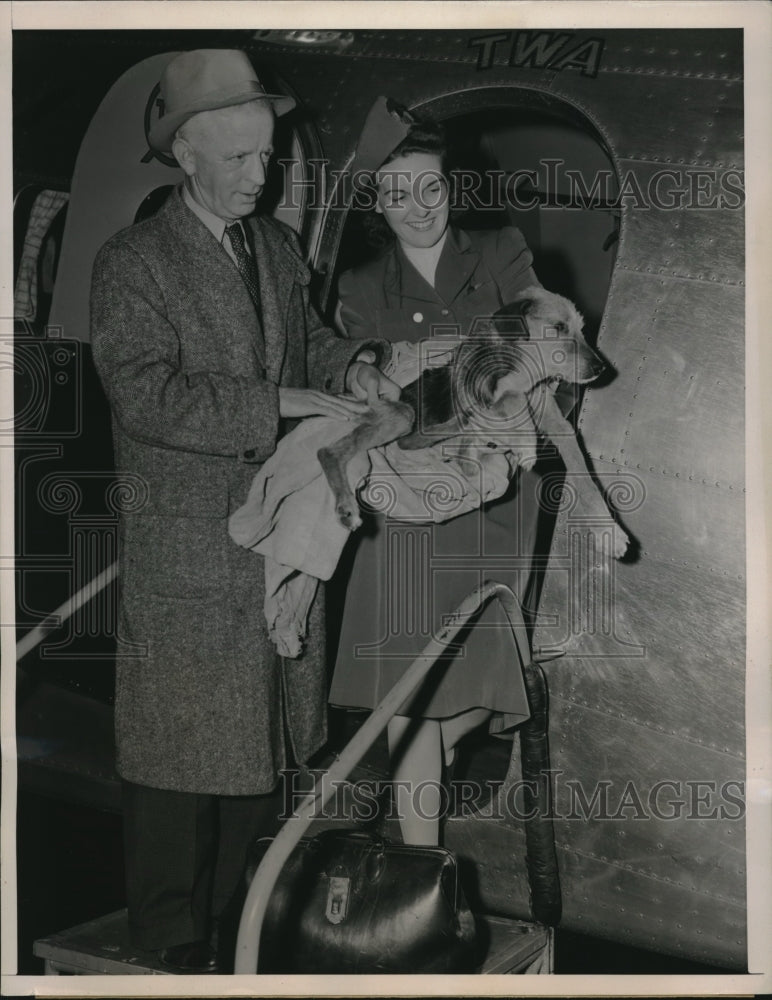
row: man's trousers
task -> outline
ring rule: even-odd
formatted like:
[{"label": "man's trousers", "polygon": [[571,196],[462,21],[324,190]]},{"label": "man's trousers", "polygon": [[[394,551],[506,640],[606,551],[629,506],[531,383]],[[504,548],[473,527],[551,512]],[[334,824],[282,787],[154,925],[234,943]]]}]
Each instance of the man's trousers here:
[{"label": "man's trousers", "polygon": [[241,797],[205,795],[156,789],[126,781],[122,783],[124,823],[124,854],[130,935],[133,946],[147,951],[210,938],[214,926],[229,927],[229,936],[234,936],[244,892],[244,871],[248,846],[258,836],[274,836],[281,825],[282,794],[280,789],[268,795]]}]

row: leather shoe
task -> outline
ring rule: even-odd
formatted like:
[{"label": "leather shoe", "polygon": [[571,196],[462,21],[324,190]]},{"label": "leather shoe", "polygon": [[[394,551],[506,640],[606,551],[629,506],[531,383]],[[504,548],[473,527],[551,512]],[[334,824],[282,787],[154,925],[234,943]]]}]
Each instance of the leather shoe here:
[{"label": "leather shoe", "polygon": [[194,974],[213,973],[218,971],[215,951],[207,941],[197,941],[173,946],[161,950],[159,956],[161,964],[176,974]]}]

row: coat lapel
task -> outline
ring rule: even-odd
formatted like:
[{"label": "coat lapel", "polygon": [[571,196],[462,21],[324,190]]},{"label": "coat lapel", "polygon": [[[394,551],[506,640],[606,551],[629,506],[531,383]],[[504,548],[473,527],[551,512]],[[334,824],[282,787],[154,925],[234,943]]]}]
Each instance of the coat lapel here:
[{"label": "coat lapel", "polygon": [[257,267],[265,350],[265,359],[267,375],[270,380],[279,385],[287,346],[286,319],[296,264],[287,260],[288,250],[287,244],[274,233],[264,219],[253,217],[249,221]]},{"label": "coat lapel", "polygon": [[474,282],[473,277],[480,262],[480,255],[473,247],[467,233],[449,228],[447,239],[438,263],[435,285],[437,293],[446,304],[451,305],[464,290],[473,291]]},{"label": "coat lapel", "polygon": [[[231,306],[221,317],[221,327],[229,331],[228,343],[230,351],[238,353],[239,346],[247,342],[247,347],[259,371],[266,368],[266,357],[260,321],[248,290],[237,268],[226,251],[218,242],[211,232],[184,203],[179,187],[171,195],[164,206],[168,222],[175,234],[181,253],[189,254],[191,281],[200,280],[217,288]],[[247,358],[235,359],[243,364],[247,363]]]},{"label": "coat lapel", "polygon": [[440,302],[450,307],[462,292],[472,292],[476,286],[474,279],[480,262],[480,255],[465,232],[449,228],[447,238],[438,263],[434,289],[429,285],[408,260],[397,244],[393,246],[385,261],[384,287],[388,308],[400,308],[405,298],[411,301]]},{"label": "coat lapel", "polygon": [[400,301],[405,298],[418,301],[437,302],[437,295],[435,291],[421,275],[408,259],[399,246],[395,247],[394,262],[396,277],[399,287],[399,293],[398,297]]},{"label": "coat lapel", "polygon": [[399,308],[401,304],[401,270],[397,255],[397,247],[396,243],[389,248],[383,259],[383,289],[385,301],[385,308],[390,309]]}]

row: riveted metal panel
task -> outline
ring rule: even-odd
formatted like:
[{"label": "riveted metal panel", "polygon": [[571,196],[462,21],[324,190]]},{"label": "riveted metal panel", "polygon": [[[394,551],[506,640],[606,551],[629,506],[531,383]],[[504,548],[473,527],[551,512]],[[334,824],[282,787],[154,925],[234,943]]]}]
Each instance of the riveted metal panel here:
[{"label": "riveted metal panel", "polygon": [[[679,883],[686,888],[711,895],[727,903],[741,903],[744,898],[744,803],[742,799],[744,778],[742,761],[730,755],[704,751],[697,760],[692,744],[677,735],[667,737],[611,714],[575,704],[556,704],[554,713],[567,721],[560,731],[566,734],[553,756],[553,808],[556,841],[630,871]],[[576,743],[586,741],[591,733],[591,747],[584,752],[589,769],[580,774],[574,766]]]},{"label": "riveted metal panel", "polygon": [[[570,656],[548,670],[551,698],[555,699],[552,741],[564,750],[571,744],[571,728],[579,725],[583,731],[589,719],[572,720],[572,712],[580,709],[599,714],[596,720],[600,730],[616,719],[621,729],[627,729],[629,739],[641,739],[644,732],[667,754],[674,753],[670,764],[678,770],[687,756],[702,771],[701,760],[707,756],[712,766],[726,767],[729,778],[741,776],[743,751],[742,694],[732,673],[737,664],[706,655],[699,661],[689,659],[690,633],[686,629],[669,645],[673,655],[670,662],[661,655],[666,637],[656,638],[646,659],[597,660]],[[598,776],[591,758],[595,750],[588,746],[582,749],[581,738],[571,748],[572,770],[585,778]],[[609,758],[609,768],[616,779],[626,773]],[[713,753],[730,755],[733,763],[724,765]],[[684,747],[677,749],[668,740],[683,741]],[[648,762],[642,758],[640,764],[643,773],[647,773]],[[734,654],[740,660],[741,649]]]},{"label": "riveted metal panel", "polygon": [[[602,127],[631,196],[624,210],[618,259],[598,343],[617,371],[616,378],[604,387],[587,391],[579,427],[600,482],[625,502],[619,517],[636,543],[628,562],[607,560],[591,547],[567,505],[558,518],[534,641],[537,646],[564,646],[568,655],[545,666],[550,686],[552,764],[591,788],[594,780],[608,777],[617,787],[629,775],[639,785],[663,780],[733,782],[741,795],[744,774],[744,440],[743,215],[739,199],[720,210],[698,192],[686,167],[741,165],[741,85],[729,79],[639,79],[618,80],[614,95],[594,93],[589,81],[571,81],[570,98]],[[712,962],[724,954],[728,964],[744,963],[744,842],[741,822],[711,818],[690,822],[629,820],[610,833],[608,821],[579,825],[557,822],[566,921],[595,933],[646,946]],[[680,208],[671,209],[650,197],[665,166],[688,191]],[[723,174],[717,170],[713,194],[720,194]],[[552,91],[559,94],[566,80],[557,77]],[[639,189],[648,203],[635,201]]]},{"label": "riveted metal panel", "polygon": [[603,32],[605,47],[601,68],[604,73],[647,75],[682,76],[695,79],[734,78],[742,75],[742,31],[690,29],[677,30],[612,30]]},{"label": "riveted metal panel", "polygon": [[[580,818],[556,822],[556,841],[563,907],[562,924],[586,934],[661,953],[738,969],[745,969],[744,833],[742,820],[726,820],[708,828],[707,821],[673,822],[641,819],[585,821]],[[486,865],[474,865],[479,880],[472,890],[484,911],[528,919],[530,914],[525,866],[526,847],[521,821],[496,821],[483,817],[449,821],[444,829],[446,846],[471,863],[484,856]],[[668,801],[664,789],[657,800],[664,807]],[[707,833],[712,843],[694,836]],[[682,841],[684,830],[692,837],[691,841]],[[614,839],[620,843],[617,851],[611,848]],[[685,865],[692,866],[688,875],[683,875]]]},{"label": "riveted metal panel", "polygon": [[620,161],[620,199],[624,213],[617,261],[617,265],[642,273],[702,280],[718,283],[741,284],[744,277],[744,182],[742,171],[648,164],[632,161]]},{"label": "riveted metal panel", "polygon": [[[741,969],[745,969],[745,914],[743,901],[734,903],[711,895],[702,895],[674,879],[647,876],[610,863],[601,856],[577,849],[572,843],[558,848],[562,880],[566,887],[564,898],[564,919],[582,932],[622,943],[697,961]],[[709,883],[714,878],[714,870],[704,873]]]},{"label": "riveted metal panel", "polygon": [[597,475],[635,543],[630,561],[619,563],[597,557],[568,503],[559,515],[542,598],[535,644],[567,646],[570,656],[553,669],[555,693],[559,697],[579,683],[586,698],[591,695],[593,675],[603,678],[596,703],[606,710],[616,703],[635,705],[639,719],[657,720],[666,731],[681,731],[699,745],[727,746],[741,754],[743,740],[744,576],[742,289],[697,282],[679,282],[617,271],[599,342],[619,373],[607,387],[587,392],[579,425]]},{"label": "riveted metal panel", "polygon": [[744,582],[709,565],[693,566],[642,557],[638,564],[606,566],[603,559],[594,565],[585,554],[574,550],[567,561],[553,556],[540,607],[536,646],[564,649],[564,656],[550,665],[551,689],[556,697],[571,697],[600,710],[623,714],[665,733],[680,733],[696,745],[728,750],[740,756],[744,748],[743,667],[744,657]]},{"label": "riveted metal panel", "polygon": [[[436,30],[417,32],[408,30],[389,29],[374,31],[357,31],[355,44],[344,49],[344,56],[353,59],[384,59],[392,61],[450,64],[457,69],[466,65],[475,66],[478,60],[478,46],[469,44],[472,39],[480,37],[484,32],[464,30]],[[420,35],[420,41],[417,45],[416,34]]]},{"label": "riveted metal panel", "polygon": [[564,73],[555,76],[551,91],[588,113],[591,120],[598,123],[607,137],[613,154],[620,160],[649,160],[664,164],[697,165],[741,168],[743,163],[742,81],[737,79],[675,77],[664,75],[616,75],[606,81],[602,70],[597,79],[582,77],[568,78]]},{"label": "riveted metal panel", "polygon": [[[503,73],[520,72],[545,78],[554,74],[556,70],[537,60],[523,69],[511,64],[512,46],[516,33],[507,27],[484,30],[437,30],[418,32],[408,30],[354,31],[352,42],[335,54],[335,62],[366,63],[368,68],[379,61],[392,64],[392,72],[398,72],[393,65],[403,63],[406,67],[402,72],[413,80],[413,91],[423,89],[423,83],[416,85],[417,74],[431,73],[434,68],[446,67],[459,80],[465,75],[476,74],[480,77],[496,77]],[[256,39],[255,48],[267,57],[282,56],[285,60],[319,54],[324,55],[323,46],[269,43]],[[590,37],[592,32],[570,31],[544,32],[556,41],[561,34],[564,39],[555,49],[556,56]],[[481,67],[481,52],[486,46],[486,39],[493,42],[485,67]],[[415,64],[420,64],[420,70],[416,71]],[[360,67],[359,76],[365,76]]]},{"label": "riveted metal panel", "polygon": [[[469,894],[471,905],[485,912],[525,919],[531,918],[526,863],[526,847],[522,824],[516,821],[508,823],[489,817],[451,819],[445,824],[443,839],[445,846],[475,866],[475,882],[464,881],[464,890]],[[479,865],[478,860],[485,857],[485,865]]]},{"label": "riveted metal panel", "polygon": [[256,44],[252,50],[256,62],[273,65],[286,77],[302,102],[304,115],[312,120],[322,135],[326,155],[334,169],[340,169],[353,152],[367,114],[376,98],[384,93],[409,107],[425,106],[441,98],[448,98],[447,107],[443,107],[442,116],[454,114],[453,95],[457,95],[459,107],[466,103],[469,92],[483,87],[501,91],[522,89],[521,102],[524,107],[539,103],[541,94],[554,109],[557,103],[547,92],[556,71],[548,69],[518,70],[507,68],[480,74],[474,66],[476,56],[464,38],[458,45],[461,58],[451,55],[420,58],[420,84],[417,80],[415,44],[404,57],[380,51],[366,52],[364,48],[335,58],[316,52]]},{"label": "riveted metal panel", "polygon": [[[572,904],[594,899],[602,933],[609,935],[609,923],[618,920],[631,944],[642,931],[657,937],[657,950],[668,950],[662,938],[669,934],[693,957],[726,954],[742,961],[745,895],[743,765],[738,758],[689,743],[680,733],[665,735],[607,711],[559,702],[551,707],[561,739],[551,763],[558,773],[554,779],[555,836],[562,862],[561,872],[570,872],[574,863],[584,870],[588,882],[564,877],[566,917],[571,920]],[[681,896],[679,908],[671,911],[664,904]],[[651,947],[638,938],[638,946]]]},{"label": "riveted metal panel", "polygon": [[[335,132],[357,136],[367,110],[378,93],[387,93],[411,106],[450,93],[483,87],[505,87],[548,90],[571,106],[582,110],[609,140],[617,157],[678,163],[741,166],[742,130],[741,32],[718,31],[546,31],[552,39],[562,34],[566,40],[557,57],[593,39],[602,44],[596,75],[573,67],[559,68],[559,60],[536,61],[527,66],[513,62],[513,45],[519,33],[507,27],[486,31],[440,31],[423,33],[421,46],[415,45],[415,33],[407,31],[354,32],[354,42],[333,56],[310,47],[255,42],[252,49],[257,60],[276,65],[289,77],[308,111],[326,132],[326,119],[334,123]],[[500,35],[487,68],[477,67],[482,38]],[[346,114],[340,114],[341,101],[345,101]]]},{"label": "riveted metal panel", "polygon": [[[654,567],[662,563],[683,567],[685,572],[709,570],[718,581],[725,579],[738,589],[742,589],[745,570],[745,519],[742,512],[744,498],[742,488],[735,489],[713,483],[684,482],[672,473],[629,471],[622,468],[611,470],[604,464],[596,463],[598,480],[618,512],[618,519],[633,540],[633,557],[613,564],[624,581],[629,570],[640,573],[647,568],[644,563]],[[568,556],[569,537],[582,528],[571,512],[559,527],[553,549],[556,555]],[[711,591],[718,583],[709,584]]]},{"label": "riveted metal panel", "polygon": [[[464,65],[479,66],[482,75],[518,68],[518,54],[540,34],[545,37],[546,47],[552,54],[548,62],[559,65],[563,56],[592,41],[600,43],[600,68],[602,72],[623,75],[662,75],[698,79],[735,78],[742,73],[742,30],[689,29],[673,30],[639,29],[588,29],[558,28],[541,31],[537,28],[520,31],[509,22],[485,29],[421,31],[418,46],[415,30],[355,30],[348,41],[333,51],[336,59],[381,59],[422,63],[450,63],[457,68]],[[265,52],[281,52],[288,58],[330,48],[325,41],[281,44],[275,33],[268,33],[274,37],[256,41]],[[484,68],[480,55],[487,41],[492,44]],[[581,67],[575,66],[564,69],[572,76],[581,74]],[[538,57],[532,65],[524,69],[538,68]]]},{"label": "riveted metal panel", "polygon": [[587,451],[595,459],[613,463],[633,474],[652,473],[693,483],[741,492],[744,484],[744,289],[740,286],[722,286],[710,283],[678,281],[616,270],[599,337],[599,347],[615,369],[615,378],[602,388],[587,390],[578,422]]},{"label": "riveted metal panel", "polygon": [[[591,705],[555,694],[554,663],[548,666],[551,722],[552,811],[563,901],[563,923],[573,928],[638,947],[733,967],[744,967],[745,922],[744,767],[741,759],[719,747],[692,743],[681,730],[669,732],[636,722],[625,712],[631,698],[615,706]],[[446,843],[462,855],[486,856],[478,888],[486,906],[496,911],[527,917],[527,889],[523,884],[525,857],[521,803],[516,790],[521,768],[516,749],[502,795],[478,817],[450,822],[446,828]],[[587,689],[579,680],[576,691]]]}]

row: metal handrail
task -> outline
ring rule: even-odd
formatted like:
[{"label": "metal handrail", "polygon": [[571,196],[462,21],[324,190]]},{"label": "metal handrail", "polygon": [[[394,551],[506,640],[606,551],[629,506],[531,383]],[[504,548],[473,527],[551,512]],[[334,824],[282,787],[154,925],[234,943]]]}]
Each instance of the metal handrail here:
[{"label": "metal handrail", "polygon": [[24,635],[16,644],[16,659],[17,663],[33,649],[52,631],[62,626],[79,608],[92,599],[112,582],[119,573],[117,560],[101,572],[54,611],[48,615],[36,626]]},{"label": "metal handrail", "polygon": [[317,776],[313,790],[309,792],[269,846],[253,877],[243,908],[237,939],[234,972],[238,974],[253,974],[258,970],[260,936],[269,900],[282,868],[292,851],[311,824],[315,815],[329,800],[335,792],[338,783],[346,779],[406,699],[414,690],[472,616],[494,597],[498,598],[508,619],[523,662],[529,659],[525,637],[518,634],[511,621],[520,619],[519,606],[515,595],[509,587],[497,582],[486,582],[472,592],[463,600],[439,634],[429,642],[405,673],[378,705],[326,772]]}]

